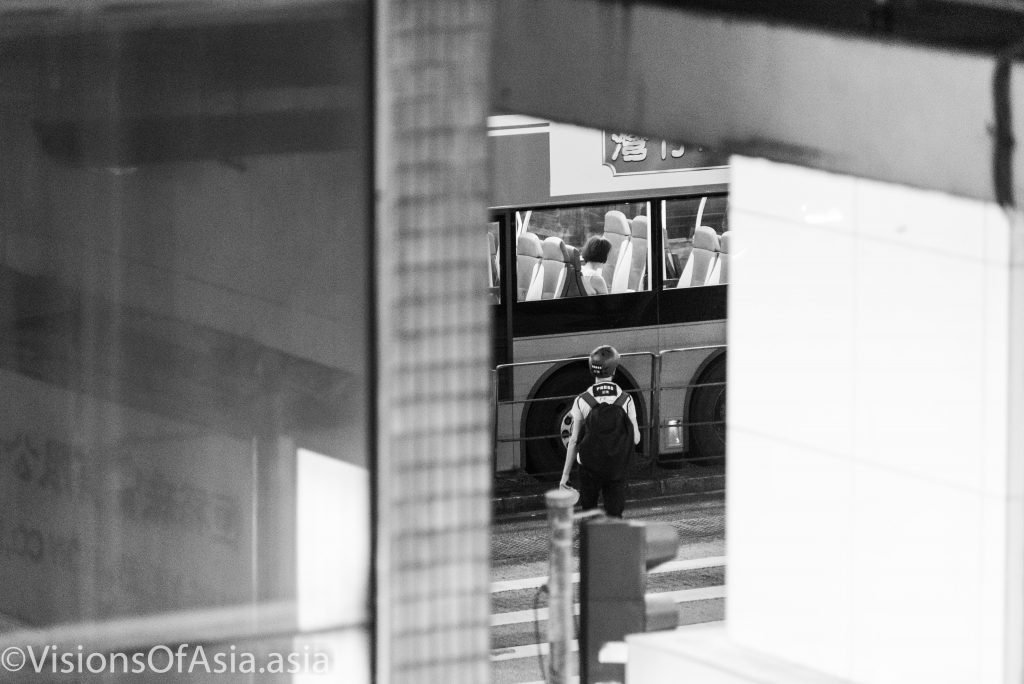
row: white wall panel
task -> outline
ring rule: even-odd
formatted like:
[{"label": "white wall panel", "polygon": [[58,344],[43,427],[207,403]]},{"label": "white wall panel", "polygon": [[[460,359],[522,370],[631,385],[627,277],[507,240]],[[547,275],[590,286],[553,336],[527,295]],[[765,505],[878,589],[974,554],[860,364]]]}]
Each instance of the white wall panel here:
[{"label": "white wall panel", "polygon": [[[750,231],[738,231],[736,262],[747,276],[744,281],[730,284],[729,338],[757,340],[757,344],[730,346],[730,364],[746,369],[742,374],[730,374],[729,396],[757,397],[753,400],[729,405],[729,422],[759,434],[773,434],[780,425],[787,425],[785,441],[815,445],[826,450],[845,450],[852,440],[851,413],[836,409],[832,395],[846,393],[843,403],[852,402],[853,321],[843,313],[852,306],[854,293],[852,284],[853,246],[852,233],[823,230],[752,213],[748,215],[741,209],[732,213],[741,224],[755,225]],[[800,375],[799,391],[779,391],[793,386],[795,368]],[[800,312],[780,326],[780,312]],[[732,316],[733,310],[743,311],[743,316]],[[818,401],[817,397],[828,397],[829,401]]]},{"label": "white wall panel", "polygon": [[985,205],[985,296],[984,305],[985,335],[982,355],[985,362],[983,382],[984,401],[987,408],[983,413],[981,453],[985,455],[983,482],[984,491],[990,495],[1021,497],[1024,492],[1024,478],[1011,470],[1015,462],[1023,460],[1010,458],[1009,463],[1001,456],[1009,451],[1009,410],[1001,410],[1001,402],[1007,401],[1009,352],[1011,338],[1009,314],[1011,309],[1010,292],[1010,226],[1006,213],[998,207]]},{"label": "white wall panel", "polygon": [[735,184],[730,188],[730,206],[733,211],[744,210],[808,225],[824,225],[831,229],[852,232],[856,197],[856,181],[849,177],[820,172],[795,166],[778,164],[764,160],[744,158],[745,173],[758,173],[764,178],[766,182]]},{"label": "white wall panel", "polygon": [[[887,230],[876,223],[864,222],[857,243],[857,305],[852,314],[855,326],[857,394],[854,415],[858,436],[858,457],[878,464],[972,487],[979,486],[977,447],[980,440],[984,298],[982,261],[976,257],[955,257],[942,249],[947,237],[936,229],[933,242],[912,247],[890,237],[896,229]],[[983,218],[978,210],[964,240],[983,244]],[[865,203],[873,203],[876,197],[865,192]]]},{"label": "white wall panel", "polygon": [[[852,636],[852,547],[848,541],[853,533],[853,465],[847,458],[830,457],[777,438],[735,431],[729,435],[730,463],[728,519],[729,597],[727,603],[727,621],[734,637],[763,651],[784,654],[799,652],[806,655],[801,664],[846,676],[835,668],[849,659]],[[756,515],[756,507],[764,507],[766,515]]]},{"label": "white wall panel", "polygon": [[[857,465],[854,472],[855,504],[854,508],[853,569],[853,682],[888,684],[913,682],[954,683],[979,682],[981,614],[981,548],[984,536],[981,494],[872,465]],[[998,623],[1002,614],[987,616]]]},{"label": "white wall panel", "polygon": [[1008,448],[1009,270],[1009,227],[1001,210],[977,201],[743,158],[734,160],[730,223],[740,249],[730,286],[729,353],[729,632],[742,644],[857,683],[1003,682],[1010,671],[1005,646],[1013,641],[1006,605],[1019,596],[1020,570],[1010,564],[1012,521],[1021,505]]}]

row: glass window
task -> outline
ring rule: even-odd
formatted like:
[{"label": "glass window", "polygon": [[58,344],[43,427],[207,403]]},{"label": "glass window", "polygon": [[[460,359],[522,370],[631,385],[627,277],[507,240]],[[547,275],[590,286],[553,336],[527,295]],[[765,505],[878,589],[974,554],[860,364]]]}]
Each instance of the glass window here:
[{"label": "glass window", "polygon": [[650,204],[645,201],[577,207],[518,211],[516,215],[518,300],[524,301],[649,290],[649,248]]},{"label": "glass window", "polygon": [[[98,652],[91,665],[110,664],[110,652],[156,653],[159,667],[187,641],[187,665],[197,658],[212,667],[217,655],[266,665],[272,652],[296,652],[301,667],[315,669],[346,653],[346,681],[369,681],[370,472],[367,406],[372,403],[368,356],[371,176],[369,3],[361,0],[261,10],[263,3],[203,2],[96,6],[39,1],[21,15],[0,13],[0,206],[0,634],[45,634],[46,642],[9,645],[50,649],[58,667]],[[156,681],[144,671],[116,669],[102,681]],[[43,680],[100,681],[74,668]],[[208,681],[201,671],[168,681]]]},{"label": "glass window", "polygon": [[727,197],[723,195],[710,195],[667,200],[662,203],[662,216],[664,252],[664,288],[699,286],[726,282],[728,257]]}]

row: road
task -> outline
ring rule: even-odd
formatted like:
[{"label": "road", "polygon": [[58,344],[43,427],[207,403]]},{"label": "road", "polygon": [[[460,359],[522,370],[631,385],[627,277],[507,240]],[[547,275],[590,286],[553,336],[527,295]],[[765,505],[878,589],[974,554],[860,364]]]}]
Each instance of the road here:
[{"label": "road", "polygon": [[[492,539],[492,682],[499,684],[544,683],[541,662],[547,658],[546,632],[547,602],[542,590],[548,576],[548,531],[545,513],[494,521]],[[684,495],[631,504],[623,517],[635,520],[657,520],[671,523],[679,533],[681,546],[675,559],[652,570],[648,577],[648,593],[668,593],[680,606],[680,625],[723,620],[725,599],[724,492],[710,494]],[[578,573],[578,543],[574,555],[574,570]],[[573,672],[577,666],[574,650]]]}]

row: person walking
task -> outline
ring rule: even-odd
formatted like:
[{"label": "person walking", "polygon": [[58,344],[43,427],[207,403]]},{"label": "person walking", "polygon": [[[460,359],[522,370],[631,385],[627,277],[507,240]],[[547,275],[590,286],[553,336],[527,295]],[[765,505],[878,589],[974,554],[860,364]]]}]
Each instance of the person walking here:
[{"label": "person walking", "polygon": [[607,515],[621,518],[625,507],[626,473],[630,458],[640,438],[633,398],[612,380],[621,359],[617,349],[603,344],[592,351],[589,360],[590,371],[595,380],[592,386],[575,398],[571,410],[572,428],[559,487],[568,488],[569,477],[574,463],[579,463],[579,503],[583,510],[597,508],[599,499],[603,497],[603,507]]}]

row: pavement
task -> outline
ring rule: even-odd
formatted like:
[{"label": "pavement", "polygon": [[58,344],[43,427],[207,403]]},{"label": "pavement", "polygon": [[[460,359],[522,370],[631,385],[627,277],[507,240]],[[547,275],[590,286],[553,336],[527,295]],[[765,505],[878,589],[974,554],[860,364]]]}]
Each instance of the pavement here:
[{"label": "pavement", "polygon": [[[725,467],[723,463],[705,465],[684,464],[678,468],[645,468],[643,472],[631,474],[627,487],[627,502],[635,502],[674,495],[699,494],[725,490]],[[519,514],[545,510],[544,495],[546,491],[557,488],[557,481],[544,482],[520,472],[498,473],[494,483],[493,512],[495,519]]]},{"label": "pavement", "polygon": [[[491,681],[495,684],[544,684],[546,668],[543,662],[550,658],[548,635],[548,600],[542,588],[550,581],[551,526],[542,511],[497,519],[492,527],[491,580]],[[725,553],[725,503],[723,491],[683,496],[664,496],[626,506],[626,519],[640,522],[655,521],[671,524],[678,531],[680,544],[676,558],[649,569],[645,574],[645,592],[676,603],[679,625],[722,621],[725,613],[727,560]],[[636,478],[634,490],[641,496],[650,486],[653,479],[664,479],[664,491],[680,488],[693,489],[716,482],[717,474],[694,472],[689,478],[671,477]],[[574,537],[571,569],[574,589],[579,583],[578,549],[579,538],[578,533]],[[570,670],[575,671],[578,660],[578,640],[570,642]],[[574,600],[574,613],[578,615],[582,607]]]}]

